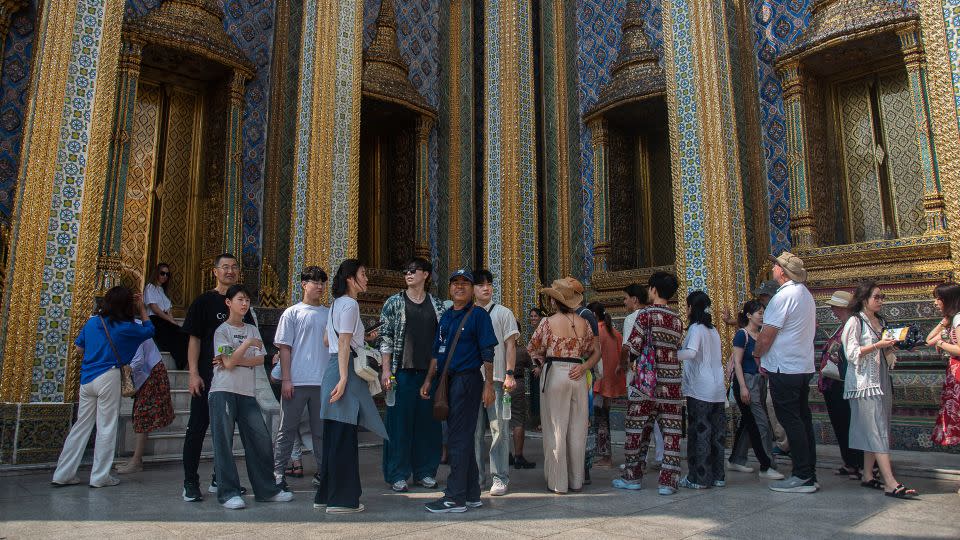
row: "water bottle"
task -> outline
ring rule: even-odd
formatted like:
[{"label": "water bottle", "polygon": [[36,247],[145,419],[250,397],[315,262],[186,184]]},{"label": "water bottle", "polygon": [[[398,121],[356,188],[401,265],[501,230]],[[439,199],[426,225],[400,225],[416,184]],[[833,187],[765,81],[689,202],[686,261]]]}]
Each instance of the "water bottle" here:
[{"label": "water bottle", "polygon": [[387,407],[393,407],[396,403],[396,379],[393,375],[389,379],[390,384],[390,388],[387,390],[385,399]]},{"label": "water bottle", "polygon": [[512,400],[511,396],[508,392],[504,392],[502,399],[502,410],[501,412],[503,420],[510,420],[512,416],[511,409]]}]

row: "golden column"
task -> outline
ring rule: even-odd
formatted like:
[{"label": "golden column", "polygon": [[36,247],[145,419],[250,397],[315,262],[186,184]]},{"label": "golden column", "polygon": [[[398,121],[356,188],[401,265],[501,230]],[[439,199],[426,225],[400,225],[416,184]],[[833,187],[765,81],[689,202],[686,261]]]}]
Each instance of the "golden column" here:
[{"label": "golden column", "polygon": [[805,166],[807,154],[807,146],[804,84],[802,71],[798,62],[794,61],[783,66],[780,71],[783,88],[783,95],[787,126],[787,154],[790,194],[790,227],[793,245],[799,247],[811,247],[817,245],[817,239],[811,207],[810,186]]},{"label": "golden column", "polygon": [[611,250],[611,242],[609,230],[610,211],[609,206],[608,157],[608,137],[607,122],[605,118],[600,117],[590,122],[588,127],[591,131],[593,155],[593,207],[594,229],[594,272],[608,272],[608,261]]},{"label": "golden column", "polygon": [[292,222],[288,289],[292,301],[299,299],[299,270],[307,265],[317,264],[334,272],[343,259],[356,253],[357,239],[356,221],[359,191],[359,151],[362,50],[362,1],[305,0],[304,8],[295,151],[296,158],[293,183]]},{"label": "golden column", "polygon": [[430,197],[429,174],[429,137],[435,123],[433,119],[425,114],[417,117],[416,138],[417,142],[416,151],[416,231],[415,254],[427,260],[431,260],[430,229]]},{"label": "golden column", "polygon": [[913,98],[914,114],[916,125],[918,146],[922,171],[924,176],[924,193],[923,204],[925,212],[926,230],[927,234],[940,234],[946,229],[946,221],[944,210],[944,204],[936,162],[937,160],[932,138],[929,105],[927,94],[927,78],[926,61],[918,25],[913,24],[898,30],[897,34],[899,38]]},{"label": "golden column", "polygon": [[75,333],[92,312],[104,186],[115,103],[117,70],[124,3],[120,0],[107,0],[101,4],[78,3],[71,0],[49,0],[43,3],[35,42],[44,45],[35,49],[33,80],[25,124],[19,176],[12,219],[14,229],[3,317],[3,369],[0,381],[0,400],[10,402],[62,402],[76,398],[79,362],[68,362]]},{"label": "golden column", "polygon": [[226,217],[224,225],[224,233],[223,244],[225,251],[233,254],[238,258],[242,256],[241,249],[243,241],[242,212],[243,200],[242,177],[242,119],[244,100],[244,91],[246,76],[239,70],[234,70],[229,85],[230,102],[228,113],[228,127],[226,146],[226,175],[224,185],[224,210]]},{"label": "golden column", "polygon": [[124,188],[130,154],[130,134],[132,127],[137,94],[143,45],[139,41],[126,39],[123,43],[120,55],[117,98],[109,156],[102,213],[103,217],[97,264],[97,291],[104,292],[119,282],[122,271],[121,248],[123,216],[125,196]]},{"label": "golden column", "polygon": [[[748,283],[743,203],[736,117],[743,112],[737,110],[730,68],[732,47],[728,42],[729,19],[724,0],[664,0],[665,53],[672,154],[672,171],[674,188],[677,258],[677,273],[681,284],[680,299],[682,304],[688,292],[699,289],[704,290],[711,296],[715,313],[724,308],[737,309],[746,296]],[[724,343],[728,343],[725,329],[721,329]]]},{"label": "golden column", "polygon": [[484,96],[486,134],[484,158],[485,262],[499,282],[494,300],[511,309],[518,316],[536,304],[538,263],[538,228],[536,216],[536,153],[531,0],[486,0],[485,5],[485,42],[484,53],[486,88]]}]

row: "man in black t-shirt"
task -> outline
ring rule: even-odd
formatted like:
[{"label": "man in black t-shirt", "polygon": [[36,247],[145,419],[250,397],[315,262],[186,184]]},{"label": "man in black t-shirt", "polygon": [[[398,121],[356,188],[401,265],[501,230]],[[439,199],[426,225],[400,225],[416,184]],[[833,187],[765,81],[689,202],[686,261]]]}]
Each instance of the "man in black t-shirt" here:
[{"label": "man in black t-shirt", "polygon": [[[217,328],[227,319],[228,313],[225,294],[228,288],[237,283],[240,269],[237,259],[230,253],[218,255],[214,261],[213,273],[218,284],[214,289],[205,292],[195,299],[189,308],[182,328],[189,336],[188,350],[189,378],[189,388],[192,395],[190,406],[190,416],[184,440],[183,453],[184,480],[182,497],[184,501],[193,502],[204,500],[199,485],[198,469],[204,439],[209,425],[208,393],[213,373],[213,336]],[[255,324],[251,309],[243,320],[250,324]],[[211,494],[216,492],[216,482],[215,477],[210,487]]]}]

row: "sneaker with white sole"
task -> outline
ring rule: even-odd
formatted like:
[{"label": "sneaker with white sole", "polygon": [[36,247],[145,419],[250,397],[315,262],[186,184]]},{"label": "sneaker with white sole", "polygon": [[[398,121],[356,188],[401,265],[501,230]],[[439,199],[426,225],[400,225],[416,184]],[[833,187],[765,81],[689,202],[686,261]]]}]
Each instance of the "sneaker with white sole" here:
[{"label": "sneaker with white sole", "polygon": [[489,492],[491,496],[501,496],[507,494],[507,486],[502,480],[498,478],[494,478],[492,485]]},{"label": "sneaker with white sole", "polygon": [[630,490],[640,490],[642,487],[640,481],[632,481],[621,478],[617,478],[612,481],[612,485],[614,488]]},{"label": "sneaker with white sole", "polygon": [[438,482],[433,477],[429,476],[425,476],[416,482],[416,483],[425,488],[430,489],[436,488]]},{"label": "sneaker with white sole", "polygon": [[[684,488],[689,489],[693,489],[697,490],[706,489],[707,486],[700,485],[689,480],[688,476],[683,476],[679,481],[678,486]],[[659,486],[662,488],[667,486]]]},{"label": "sneaker with white sole", "polygon": [[735,463],[731,462],[732,461],[727,461],[727,470],[745,473],[750,473],[755,472],[753,468],[748,466]]},{"label": "sneaker with white sole", "polygon": [[97,484],[90,484],[90,488],[100,488],[114,486],[118,485],[121,481],[116,477],[112,476],[108,476],[104,482]]},{"label": "sneaker with white sole", "polygon": [[775,469],[771,467],[758,473],[758,477],[762,480],[782,480],[785,478],[783,474],[779,472]]},{"label": "sneaker with white sole", "polygon": [[294,494],[290,491],[281,491],[274,496],[267,499],[266,502],[289,502],[294,498]]},{"label": "sneaker with white sole", "polygon": [[349,514],[362,512],[365,510],[365,506],[360,503],[358,507],[348,507],[328,506],[325,511],[328,514]]},{"label": "sneaker with white sole", "polygon": [[238,496],[232,497],[222,504],[223,507],[227,509],[242,509],[246,507],[245,502],[242,497]]},{"label": "sneaker with white sole", "polygon": [[398,480],[391,485],[391,489],[395,492],[408,492],[408,486],[406,480]]},{"label": "sneaker with white sole", "polygon": [[466,501],[466,506],[470,508],[479,508],[483,506],[483,504],[481,500],[476,500],[478,501]]},{"label": "sneaker with white sole", "polygon": [[77,485],[82,482],[80,478],[76,475],[71,478],[62,482],[52,481],[51,484],[54,487],[65,487],[73,485]]},{"label": "sneaker with white sole", "polygon": [[467,508],[466,505],[460,505],[451,499],[445,497],[424,505],[426,510],[432,513],[459,513],[466,512]]},{"label": "sneaker with white sole", "polygon": [[726,484],[725,480],[714,480],[713,485],[715,487],[721,488],[726,486]]},{"label": "sneaker with white sole", "polygon": [[771,482],[768,488],[774,491],[788,493],[814,493],[818,490],[816,483],[813,479],[802,479],[792,475],[789,479]]},{"label": "sneaker with white sole", "polygon": [[675,494],[677,492],[676,488],[670,486],[660,485],[658,488],[658,494],[662,496],[667,496]]},{"label": "sneaker with white sole", "polygon": [[203,501],[202,493],[198,484],[194,482],[186,481],[183,485],[182,499],[186,502],[198,502]]}]

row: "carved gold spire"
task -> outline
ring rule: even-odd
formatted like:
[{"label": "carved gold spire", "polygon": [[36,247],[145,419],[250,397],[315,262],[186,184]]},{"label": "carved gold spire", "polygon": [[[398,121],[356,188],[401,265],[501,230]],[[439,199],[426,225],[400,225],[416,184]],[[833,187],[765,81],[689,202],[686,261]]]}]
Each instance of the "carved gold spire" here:
[{"label": "carved gold spire", "polygon": [[612,78],[602,89],[597,102],[587,113],[587,120],[625,103],[643,100],[649,97],[665,94],[666,88],[664,70],[658,65],[658,55],[650,46],[643,29],[643,15],[641,11],[640,2],[631,0],[627,5],[627,11],[622,27],[623,34],[617,59],[612,68]]},{"label": "carved gold spire", "polygon": [[394,102],[435,119],[436,111],[416,89],[409,80],[409,68],[401,57],[397,42],[397,25],[393,0],[382,0],[378,16],[376,32],[373,41],[363,55],[362,90],[364,95],[388,102]]}]

